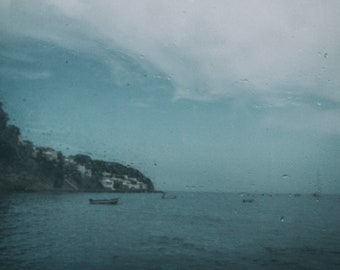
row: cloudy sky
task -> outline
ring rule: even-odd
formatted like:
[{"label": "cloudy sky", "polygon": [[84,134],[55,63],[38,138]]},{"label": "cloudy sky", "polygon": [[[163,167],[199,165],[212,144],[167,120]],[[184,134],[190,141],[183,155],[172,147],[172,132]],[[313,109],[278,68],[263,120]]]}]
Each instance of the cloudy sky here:
[{"label": "cloudy sky", "polygon": [[68,0],[22,1],[0,0],[0,97],[13,123],[21,128],[23,137],[39,145],[51,146],[67,154],[88,153],[94,158],[116,161],[136,167],[152,179],[157,188],[167,190],[285,192],[314,192],[319,178],[322,192],[340,192],[340,2],[328,0],[274,1],[259,0],[239,1],[198,1],[192,0],[170,1],[108,1]]}]

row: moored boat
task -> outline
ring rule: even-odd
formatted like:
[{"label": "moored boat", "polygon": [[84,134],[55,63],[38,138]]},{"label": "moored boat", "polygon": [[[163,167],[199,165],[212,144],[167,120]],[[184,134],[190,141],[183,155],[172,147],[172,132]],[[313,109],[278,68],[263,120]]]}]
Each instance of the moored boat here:
[{"label": "moored boat", "polygon": [[162,192],[162,194],[161,198],[164,199],[176,199],[177,198],[176,195],[168,194],[165,193],[167,192]]},{"label": "moored boat", "polygon": [[118,198],[114,198],[110,199],[89,199],[90,204],[117,204],[118,202]]}]

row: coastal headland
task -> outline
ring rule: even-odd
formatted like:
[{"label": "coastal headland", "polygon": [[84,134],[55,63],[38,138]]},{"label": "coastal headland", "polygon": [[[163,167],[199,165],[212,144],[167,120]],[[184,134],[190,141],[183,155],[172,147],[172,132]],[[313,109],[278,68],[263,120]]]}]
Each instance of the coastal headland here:
[{"label": "coastal headland", "polygon": [[7,114],[3,109],[2,103],[0,101],[0,191],[93,191],[98,192],[102,191],[119,192],[155,192],[153,183],[149,178],[145,176],[137,169],[114,162],[92,159],[89,155],[79,154],[70,156],[66,156],[61,152],[49,147],[36,146],[32,142],[22,139],[20,129],[13,125],[8,124],[9,118]]}]

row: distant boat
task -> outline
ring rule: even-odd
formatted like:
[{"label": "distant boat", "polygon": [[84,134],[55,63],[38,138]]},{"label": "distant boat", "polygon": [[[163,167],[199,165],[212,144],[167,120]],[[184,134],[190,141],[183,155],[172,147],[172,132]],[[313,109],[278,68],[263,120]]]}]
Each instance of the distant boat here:
[{"label": "distant boat", "polygon": [[162,192],[162,197],[160,198],[165,199],[176,199],[177,198],[176,195],[166,194],[166,192]]},{"label": "distant boat", "polygon": [[89,199],[90,204],[117,204],[118,202],[118,198],[114,198],[112,199],[101,199],[97,200],[93,199]]},{"label": "distant boat", "polygon": [[253,203],[254,201],[254,199],[243,199],[242,202],[245,203]]},{"label": "distant boat", "polygon": [[314,192],[313,194],[312,192],[312,196],[316,198],[318,198],[322,195],[318,192]]}]

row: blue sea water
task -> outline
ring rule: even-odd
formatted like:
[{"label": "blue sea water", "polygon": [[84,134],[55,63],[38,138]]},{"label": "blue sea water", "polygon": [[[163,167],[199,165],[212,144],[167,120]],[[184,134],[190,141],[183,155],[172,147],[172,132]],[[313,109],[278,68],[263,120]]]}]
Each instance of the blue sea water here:
[{"label": "blue sea water", "polygon": [[[198,193],[182,192],[177,194],[177,199],[162,199],[160,194],[56,193],[0,194],[0,269],[56,269],[221,269],[340,269],[340,196],[326,195],[316,199],[310,195],[295,196],[287,195],[251,195],[220,193]],[[114,196],[120,198],[119,205],[90,205],[88,198],[110,198]]]}]

